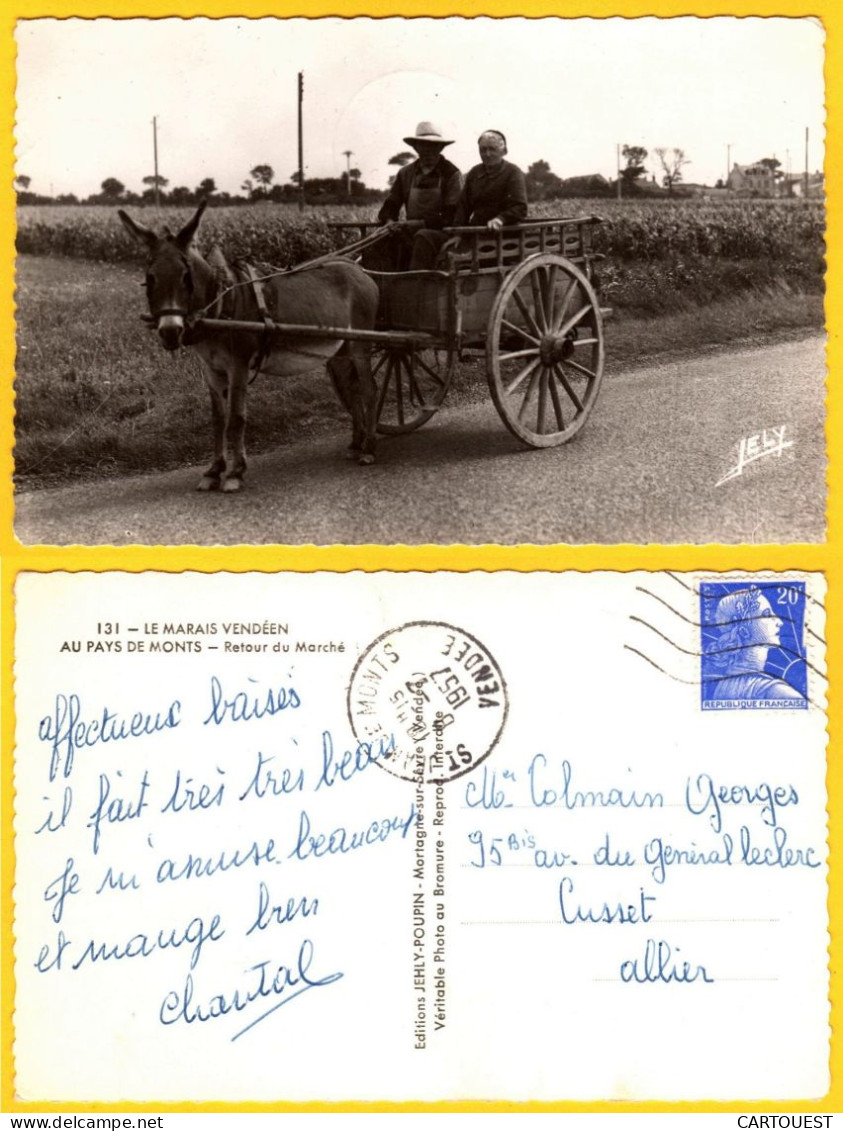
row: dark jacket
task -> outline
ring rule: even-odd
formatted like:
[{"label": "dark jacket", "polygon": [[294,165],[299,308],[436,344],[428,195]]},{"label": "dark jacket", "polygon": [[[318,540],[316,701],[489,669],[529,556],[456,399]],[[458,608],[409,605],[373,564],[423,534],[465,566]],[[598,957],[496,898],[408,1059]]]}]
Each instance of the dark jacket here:
[{"label": "dark jacket", "polygon": [[482,164],[473,167],[467,175],[453,221],[455,226],[470,225],[484,225],[494,218],[499,216],[505,225],[516,224],[527,217],[527,194],[525,176],[517,166],[504,160],[496,169],[489,170]]},{"label": "dark jacket", "polygon": [[425,228],[439,229],[451,225],[462,185],[462,176],[458,168],[440,155],[431,173],[423,173],[418,160],[399,169],[389,193],[378,214],[378,219],[383,222],[398,220],[403,206],[407,220],[422,220]]}]

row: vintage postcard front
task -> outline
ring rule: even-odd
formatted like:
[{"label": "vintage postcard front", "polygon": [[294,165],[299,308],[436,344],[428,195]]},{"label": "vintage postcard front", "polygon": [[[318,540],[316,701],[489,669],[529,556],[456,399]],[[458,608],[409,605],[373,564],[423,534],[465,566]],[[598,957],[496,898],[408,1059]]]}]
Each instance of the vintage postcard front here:
[{"label": "vintage postcard front", "polygon": [[504,1099],[811,1099],[828,1090],[829,1007],[827,982],[824,583],[822,575],[708,573],[245,574],[19,574],[16,590],[15,1088],[23,1101],[109,1102]]},{"label": "vintage postcard front", "polygon": [[15,27],[17,199],[15,534],[24,545],[596,544],[821,543],[826,537],[825,352],[825,27],[811,16],[612,18],[475,18],[304,18],[20,19]]}]

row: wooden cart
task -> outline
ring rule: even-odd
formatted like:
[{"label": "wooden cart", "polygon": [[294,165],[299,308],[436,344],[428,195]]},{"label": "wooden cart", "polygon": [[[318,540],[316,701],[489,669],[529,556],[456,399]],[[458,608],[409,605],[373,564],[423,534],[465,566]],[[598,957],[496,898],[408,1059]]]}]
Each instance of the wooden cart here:
[{"label": "wooden cart", "polygon": [[[484,357],[491,397],[506,427],[525,444],[535,448],[555,446],[573,438],[586,421],[599,393],[604,367],[604,313],[595,290],[593,232],[599,216],[533,220],[492,233],[488,228],[460,227],[445,229],[448,237],[440,255],[441,269],[392,273],[368,271],[378,283],[381,299],[374,331],[271,322],[257,323],[201,318],[198,324],[211,328],[277,332],[294,336],[361,340],[371,344],[373,373],[378,384],[377,429],[382,434],[402,434],[420,427],[441,408],[459,361]],[[367,231],[378,226],[369,222],[331,225],[362,232],[362,237],[341,249],[293,269],[302,270],[331,258],[359,258],[359,248],[373,242]]]},{"label": "wooden cart", "polygon": [[[595,288],[593,234],[599,216],[534,220],[493,233],[486,228],[465,227],[446,229],[449,238],[440,257],[442,270],[389,273],[370,272],[382,290],[377,330],[372,342],[372,364],[379,388],[378,432],[389,434],[409,432],[429,421],[443,403],[460,359],[484,358],[491,397],[507,429],[530,447],[556,446],[572,438],[584,424],[599,394],[604,364],[603,314]],[[354,224],[363,234],[375,224]]]}]

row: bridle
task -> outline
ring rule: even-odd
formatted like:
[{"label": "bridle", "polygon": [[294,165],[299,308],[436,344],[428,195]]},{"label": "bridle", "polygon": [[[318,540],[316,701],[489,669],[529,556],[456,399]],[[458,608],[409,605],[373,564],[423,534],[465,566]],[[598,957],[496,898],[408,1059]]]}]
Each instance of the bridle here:
[{"label": "bridle", "polygon": [[[159,307],[143,317],[150,329],[154,329],[161,318],[168,316],[181,317],[186,330],[191,330],[195,322],[203,317],[208,310],[216,306],[215,317],[223,317],[223,300],[227,294],[245,285],[250,285],[263,323],[263,329],[258,350],[255,357],[250,385],[257,378],[270,352],[273,324],[266,302],[262,286],[262,280],[248,263],[244,263],[244,271],[246,278],[231,287],[220,289],[218,279],[214,279],[216,292],[210,301],[196,311],[185,310],[178,307]],[[179,253],[187,290],[190,297],[196,292],[190,263],[186,255]],[[150,283],[148,277],[142,285],[149,291]]]},{"label": "bridle", "polygon": [[186,322],[190,317],[189,312],[183,310],[177,307],[163,307],[150,313],[150,317],[156,321],[161,318],[167,316],[181,316]]},{"label": "bridle", "polygon": [[[150,309],[149,320],[156,322],[163,317],[170,316],[181,317],[187,326],[191,320],[191,315],[190,311],[173,306]],[[186,255],[179,251],[179,257],[186,281],[186,286],[189,297],[194,294],[195,286],[190,263]],[[141,285],[146,289],[148,297],[151,285],[148,275],[149,270],[154,260],[151,259],[147,267],[147,277]]]}]

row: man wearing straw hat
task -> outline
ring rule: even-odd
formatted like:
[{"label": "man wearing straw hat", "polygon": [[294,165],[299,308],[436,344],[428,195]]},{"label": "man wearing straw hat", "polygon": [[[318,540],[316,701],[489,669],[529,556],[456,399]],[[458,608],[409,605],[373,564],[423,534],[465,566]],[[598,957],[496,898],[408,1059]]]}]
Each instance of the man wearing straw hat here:
[{"label": "man wearing straw hat", "polygon": [[[444,148],[452,143],[433,122],[423,121],[418,124],[415,135],[402,139],[418,153],[417,160],[399,169],[387,197],[378,214],[380,223],[396,225],[391,240],[381,240],[363,256],[363,265],[373,270],[401,270],[412,266],[418,252],[425,261],[445,240],[442,229],[451,224],[462,186],[461,172],[441,154]],[[398,222],[403,207],[405,220]]]}]

